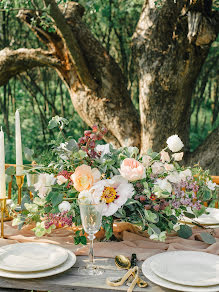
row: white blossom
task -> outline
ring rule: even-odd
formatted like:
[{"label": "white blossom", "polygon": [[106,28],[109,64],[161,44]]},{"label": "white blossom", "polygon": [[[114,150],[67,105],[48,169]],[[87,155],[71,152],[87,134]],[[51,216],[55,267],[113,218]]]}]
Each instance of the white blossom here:
[{"label": "white blossom", "polygon": [[179,139],[178,135],[173,135],[169,137],[166,142],[168,146],[169,149],[173,152],[177,152],[181,150],[182,149],[184,145],[180,138]]},{"label": "white blossom", "polygon": [[64,201],[58,205],[58,208],[60,212],[67,212],[71,209],[71,205],[68,201]]}]

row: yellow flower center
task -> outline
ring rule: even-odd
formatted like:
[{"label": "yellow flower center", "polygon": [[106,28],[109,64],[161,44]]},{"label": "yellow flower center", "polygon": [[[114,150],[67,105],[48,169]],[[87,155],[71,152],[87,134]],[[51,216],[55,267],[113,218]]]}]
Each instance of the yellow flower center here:
[{"label": "yellow flower center", "polygon": [[112,187],[105,187],[101,197],[101,199],[107,203],[108,204],[114,201],[117,197],[117,195],[116,190]]}]

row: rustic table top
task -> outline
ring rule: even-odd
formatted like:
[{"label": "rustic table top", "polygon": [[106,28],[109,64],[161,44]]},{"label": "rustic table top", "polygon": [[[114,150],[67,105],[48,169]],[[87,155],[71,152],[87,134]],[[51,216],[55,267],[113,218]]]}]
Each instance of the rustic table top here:
[{"label": "rustic table top", "polygon": [[[84,276],[80,275],[78,271],[78,267],[85,266],[87,261],[87,257],[83,256],[77,256],[77,260],[75,265],[70,269],[63,273],[57,275],[44,278],[23,280],[17,279],[12,279],[0,277],[0,292],[25,291],[25,290],[61,292],[67,292],[74,291],[87,292],[89,287],[89,292],[100,292],[106,290],[107,292],[114,291],[127,291],[128,286],[124,285],[119,287],[110,287],[106,285],[106,277],[119,277],[125,274],[125,271],[119,270],[116,267],[114,263],[114,259],[110,258],[95,258],[95,264],[105,270],[101,276]],[[163,288],[148,281],[149,285],[147,288],[143,288],[135,287],[134,291],[139,292],[152,292],[173,291],[168,289]],[[139,262],[140,268],[143,262]],[[144,280],[146,278],[141,275]]]}]

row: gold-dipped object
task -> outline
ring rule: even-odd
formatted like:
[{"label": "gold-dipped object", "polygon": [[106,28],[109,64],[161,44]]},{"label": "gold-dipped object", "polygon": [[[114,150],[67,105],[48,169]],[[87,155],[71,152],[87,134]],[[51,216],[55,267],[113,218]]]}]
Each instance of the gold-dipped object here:
[{"label": "gold-dipped object", "polygon": [[18,199],[17,203],[20,207],[21,203],[22,191],[22,187],[24,183],[24,175],[19,175],[21,176],[16,176],[16,181],[18,188]]},{"label": "gold-dipped object", "polygon": [[4,219],[6,207],[6,198],[2,198],[0,199],[1,211],[1,238],[4,238]]},{"label": "gold-dipped object", "polygon": [[131,263],[129,259],[130,258],[125,257],[127,256],[121,255],[119,255],[115,257],[115,264],[118,268],[123,269],[130,269],[131,265]]},{"label": "gold-dipped object", "polygon": [[[123,255],[119,255],[115,257],[115,264],[118,268],[123,269],[127,269],[128,271],[131,267],[131,262],[128,257],[127,257]],[[137,283],[138,287],[143,288],[148,286],[148,283],[142,279],[138,276]],[[136,276],[135,273],[132,272],[129,277],[132,282],[134,278],[135,279]]]}]

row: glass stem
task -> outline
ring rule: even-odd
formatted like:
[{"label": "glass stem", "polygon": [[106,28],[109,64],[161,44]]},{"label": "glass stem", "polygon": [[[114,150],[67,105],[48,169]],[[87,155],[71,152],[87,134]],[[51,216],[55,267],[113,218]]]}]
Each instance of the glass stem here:
[{"label": "glass stem", "polygon": [[95,236],[93,235],[89,235],[89,237],[88,237],[90,241],[90,245],[88,257],[89,257],[89,261],[88,268],[93,269],[94,263],[94,254],[93,247],[93,243]]}]

